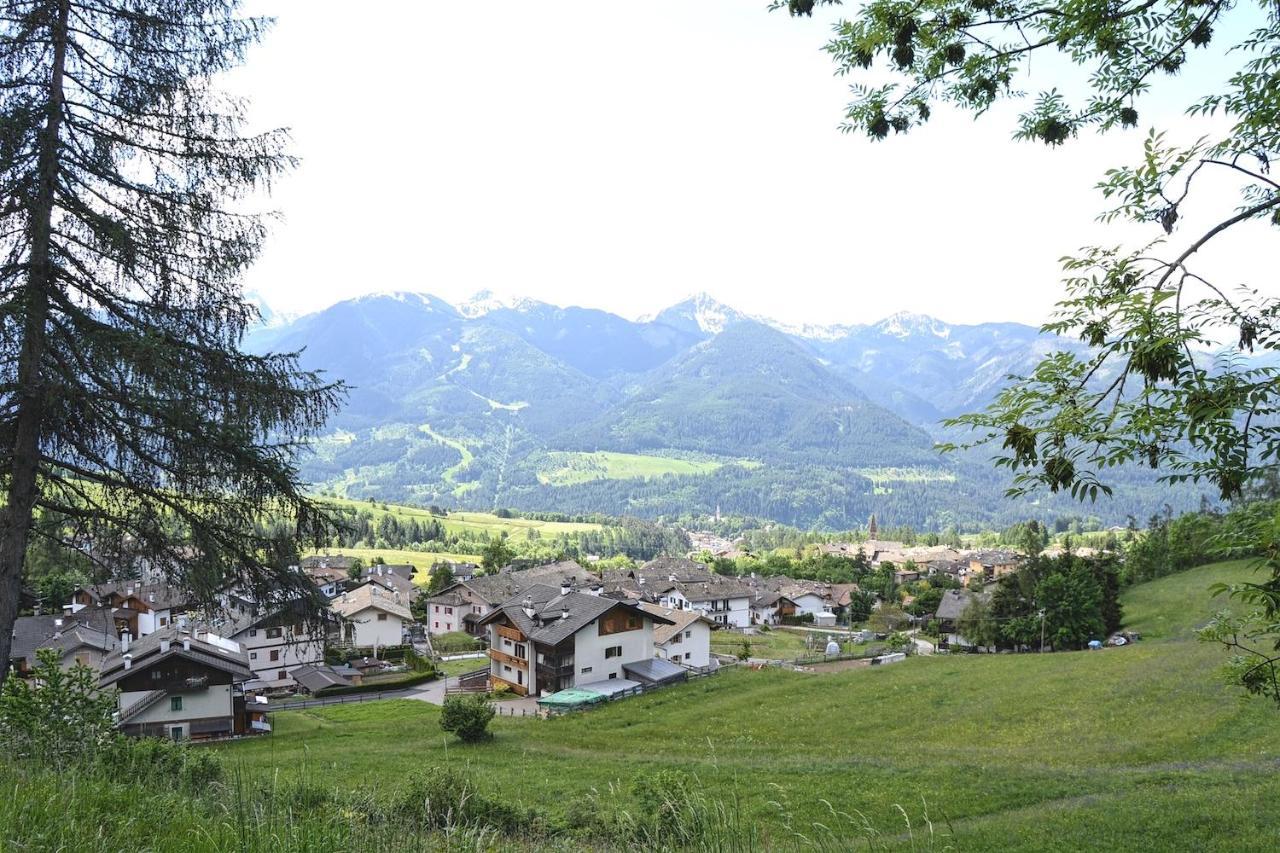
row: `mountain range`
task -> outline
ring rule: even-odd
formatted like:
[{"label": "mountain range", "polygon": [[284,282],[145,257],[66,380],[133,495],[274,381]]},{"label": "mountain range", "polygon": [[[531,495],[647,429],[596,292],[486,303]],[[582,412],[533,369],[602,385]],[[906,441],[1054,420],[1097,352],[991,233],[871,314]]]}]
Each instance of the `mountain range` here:
[{"label": "mountain range", "polygon": [[[303,475],[320,488],[351,496],[476,508],[678,516],[724,511],[806,526],[849,527],[875,512],[885,521],[926,526],[986,523],[1033,514],[1081,512],[1078,506],[1053,501],[1032,507],[1012,507],[1001,498],[1001,483],[984,460],[940,456],[933,448],[942,418],[982,408],[1013,374],[1026,372],[1054,347],[1075,346],[1018,323],[948,324],[928,316],[900,313],[869,325],[789,327],[743,313],[700,294],[641,321],[594,309],[556,306],[530,300],[503,302],[486,293],[458,306],[423,293],[398,292],[359,297],[302,317],[286,319],[260,305],[269,322],[250,332],[245,345],[252,351],[300,351],[303,364],[351,386],[348,403],[303,461]],[[1151,479],[1137,478],[1132,500],[1116,500],[1105,516],[1139,509]]]}]

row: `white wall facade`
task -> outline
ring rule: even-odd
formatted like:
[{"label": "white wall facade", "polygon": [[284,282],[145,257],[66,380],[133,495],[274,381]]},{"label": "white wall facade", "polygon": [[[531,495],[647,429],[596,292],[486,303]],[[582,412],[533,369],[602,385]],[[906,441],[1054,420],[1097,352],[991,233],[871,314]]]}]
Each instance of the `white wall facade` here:
[{"label": "white wall facade", "polygon": [[664,607],[677,610],[690,610],[693,606],[691,602],[677,589],[672,589],[662,595],[659,599],[659,603]]},{"label": "white wall facade", "polygon": [[[600,636],[598,619],[575,633],[575,664],[574,683],[579,684],[616,678],[626,678],[621,668],[625,665],[654,657],[653,624],[651,619],[643,618],[641,628]],[[607,649],[621,647],[621,653],[615,656],[606,657]]]},{"label": "white wall facade", "polygon": [[468,614],[473,614],[478,617],[486,615],[492,609],[482,603],[467,602],[459,605],[448,605],[432,603],[429,608],[426,629],[429,634],[441,634],[456,631],[467,631],[463,618]]},{"label": "white wall facade", "polygon": [[249,665],[256,678],[271,682],[292,682],[291,671],[302,665],[323,663],[324,639],[322,632],[311,631],[304,625],[291,626],[255,627],[241,632],[231,639],[238,643],[249,656]]},{"label": "white wall facade", "polygon": [[827,611],[827,606],[825,601],[822,596],[812,592],[809,592],[790,597],[796,606],[796,615],[813,614],[817,614]]},{"label": "white wall facade", "polygon": [[678,634],[671,637],[663,644],[655,646],[656,656],[677,663],[694,667],[709,667],[711,658],[710,647],[711,626],[700,620],[696,620],[688,625]]},{"label": "white wall facade", "polygon": [[[213,685],[202,689],[186,691],[174,691],[128,722],[129,725],[150,724],[164,724],[167,737],[174,727],[182,726],[182,739],[190,736],[189,726],[185,725],[188,721],[210,718],[232,717],[234,710],[232,689],[230,685]],[[150,691],[136,691],[119,694],[119,706],[123,714],[134,704],[149,695]],[[181,697],[181,710],[172,710],[172,697]]]},{"label": "white wall facade", "polygon": [[700,612],[712,621],[722,625],[741,628],[749,627],[751,623],[750,599],[744,596],[739,598],[717,599],[693,602],[691,607]]},{"label": "white wall facade", "polygon": [[351,623],[345,635],[354,646],[364,647],[399,645],[402,641],[402,619],[397,615],[386,613],[375,608],[367,608],[349,617]]}]

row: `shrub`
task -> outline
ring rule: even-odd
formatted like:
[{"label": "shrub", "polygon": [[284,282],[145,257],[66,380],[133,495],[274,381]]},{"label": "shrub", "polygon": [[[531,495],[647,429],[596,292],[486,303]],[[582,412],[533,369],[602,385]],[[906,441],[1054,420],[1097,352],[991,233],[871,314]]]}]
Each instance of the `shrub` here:
[{"label": "shrub", "polygon": [[491,736],[487,730],[488,723],[496,715],[493,706],[481,696],[453,696],[445,699],[440,721],[441,728],[456,735],[460,740],[470,743],[481,741]]}]

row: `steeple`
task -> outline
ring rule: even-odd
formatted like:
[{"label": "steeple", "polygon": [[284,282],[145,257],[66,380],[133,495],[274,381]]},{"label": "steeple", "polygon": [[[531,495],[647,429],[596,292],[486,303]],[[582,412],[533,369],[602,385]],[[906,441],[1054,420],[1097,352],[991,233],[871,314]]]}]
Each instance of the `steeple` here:
[{"label": "steeple", "polygon": [[868,540],[876,540],[878,537],[878,529],[875,515],[871,514],[868,526]]}]

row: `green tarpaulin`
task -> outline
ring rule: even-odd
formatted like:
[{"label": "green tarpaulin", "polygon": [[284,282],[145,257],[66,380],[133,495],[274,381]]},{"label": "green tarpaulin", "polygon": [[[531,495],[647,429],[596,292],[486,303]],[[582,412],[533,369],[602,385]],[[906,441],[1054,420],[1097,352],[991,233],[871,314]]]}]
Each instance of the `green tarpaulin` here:
[{"label": "green tarpaulin", "polygon": [[554,708],[571,708],[594,704],[605,701],[606,697],[598,692],[577,688],[569,688],[542,698],[538,700],[539,706]]}]

